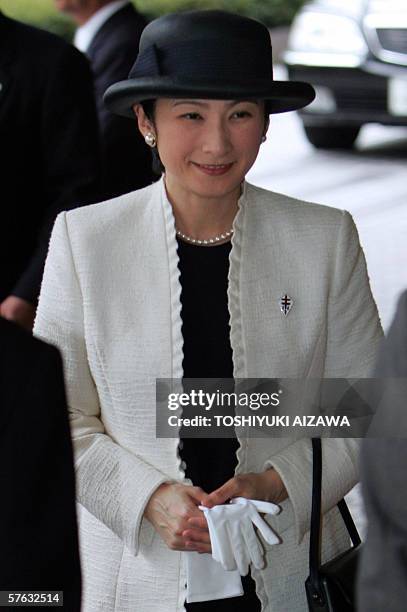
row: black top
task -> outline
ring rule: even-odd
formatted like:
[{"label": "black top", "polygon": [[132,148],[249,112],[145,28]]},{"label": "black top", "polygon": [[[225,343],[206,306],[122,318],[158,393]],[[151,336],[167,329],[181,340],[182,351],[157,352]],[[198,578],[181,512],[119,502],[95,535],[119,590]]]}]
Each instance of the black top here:
[{"label": "black top", "polygon": [[[184,354],[183,369],[185,378],[233,378],[232,350],[229,337],[230,333],[227,295],[230,242],[211,247],[195,246],[179,240],[180,280],[182,286],[181,301],[182,332],[184,341]],[[181,456],[187,465],[186,475],[197,486],[201,486],[208,494],[233,476],[236,463],[236,452],[238,445],[236,438],[213,439],[209,438],[182,438],[182,449]]]},{"label": "black top", "polygon": [[[230,242],[210,247],[192,245],[178,239],[179,267],[180,271],[182,332],[184,341],[184,352],[183,369],[185,378],[233,378],[232,348],[230,342],[230,331],[227,293],[229,264]],[[233,476],[237,462],[236,451],[239,445],[237,438],[183,438],[181,433],[180,454],[181,458],[186,464],[185,476],[190,478],[195,486],[201,486],[205,492],[209,493],[223,484]],[[245,595],[241,597],[190,604],[186,604],[187,609],[196,612],[214,610],[221,612],[234,611],[254,612],[260,609],[260,603],[256,596],[254,582],[249,576],[242,578]]]}]

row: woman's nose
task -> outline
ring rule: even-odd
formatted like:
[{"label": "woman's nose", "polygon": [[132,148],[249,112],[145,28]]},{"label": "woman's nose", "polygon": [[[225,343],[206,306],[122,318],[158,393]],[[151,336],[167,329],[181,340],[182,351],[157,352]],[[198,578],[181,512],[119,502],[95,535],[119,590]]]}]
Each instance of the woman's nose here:
[{"label": "woman's nose", "polygon": [[202,147],[202,151],[207,154],[210,154],[219,158],[229,153],[232,147],[229,133],[227,127],[220,122],[218,122],[211,125],[208,125],[204,135]]}]

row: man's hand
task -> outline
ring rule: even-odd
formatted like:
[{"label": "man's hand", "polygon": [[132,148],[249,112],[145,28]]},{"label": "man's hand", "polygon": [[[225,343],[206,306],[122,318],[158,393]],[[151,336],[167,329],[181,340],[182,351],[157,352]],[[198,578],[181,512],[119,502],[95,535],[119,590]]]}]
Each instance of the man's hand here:
[{"label": "man's hand", "polygon": [[[163,483],[152,495],[146,507],[144,514],[171,550],[192,551],[204,553],[211,553],[209,533],[203,513],[197,506],[206,500],[208,496],[200,487],[191,486],[174,483]],[[192,527],[187,520],[192,517],[203,518],[203,523],[197,528]]]},{"label": "man's hand", "polygon": [[0,304],[0,316],[1,316],[20,325],[29,331],[32,331],[34,322],[36,309],[33,304],[23,299],[16,296],[10,295]]}]

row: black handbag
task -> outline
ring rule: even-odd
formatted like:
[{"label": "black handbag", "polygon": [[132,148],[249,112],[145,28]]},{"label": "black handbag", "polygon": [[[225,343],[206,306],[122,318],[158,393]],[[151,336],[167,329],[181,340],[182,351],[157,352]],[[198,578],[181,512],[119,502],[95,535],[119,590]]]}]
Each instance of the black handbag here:
[{"label": "black handbag", "polygon": [[338,506],[352,542],[353,546],[325,564],[321,565],[320,559],[321,541],[321,495],[322,461],[321,438],[312,438],[313,458],[313,474],[309,564],[309,576],[305,583],[309,612],[356,612],[356,579],[358,558],[360,550],[361,540],[348,508],[344,499],[339,502]]}]

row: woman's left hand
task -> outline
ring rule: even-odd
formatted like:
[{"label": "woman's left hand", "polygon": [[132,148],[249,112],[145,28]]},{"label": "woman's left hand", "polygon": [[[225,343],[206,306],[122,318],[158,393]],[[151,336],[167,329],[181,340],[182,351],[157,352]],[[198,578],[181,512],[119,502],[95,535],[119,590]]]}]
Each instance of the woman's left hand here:
[{"label": "woman's left hand", "polygon": [[203,505],[209,508],[219,504],[223,504],[231,498],[240,497],[259,500],[276,503],[279,503],[288,497],[284,484],[278,473],[272,468],[260,473],[249,473],[236,475],[220,487],[208,495],[203,501]]},{"label": "woman's left hand", "polygon": [[[208,495],[200,503],[206,507],[210,508],[216,505],[223,504],[232,498],[241,497],[271,502],[278,504],[286,499],[288,495],[283,482],[278,473],[272,468],[260,473],[254,473],[240,474],[230,479],[220,487]],[[188,519],[188,523],[194,528],[201,529],[207,528],[206,520],[204,516],[201,517],[192,517]],[[186,533],[191,539],[204,542],[204,538],[196,538],[196,534],[187,531]]]}]

